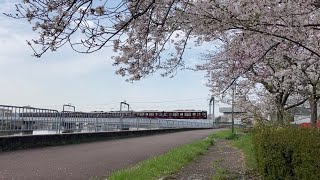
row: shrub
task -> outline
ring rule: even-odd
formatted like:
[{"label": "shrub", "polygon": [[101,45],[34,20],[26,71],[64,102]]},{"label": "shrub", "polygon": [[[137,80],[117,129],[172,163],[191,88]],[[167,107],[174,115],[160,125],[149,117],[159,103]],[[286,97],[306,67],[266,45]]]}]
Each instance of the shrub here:
[{"label": "shrub", "polygon": [[255,128],[253,135],[253,141],[257,160],[258,170],[264,179],[320,179],[320,133],[319,129],[310,128],[288,127],[264,127]]},{"label": "shrub", "polygon": [[226,138],[227,140],[231,140],[238,139],[239,138],[239,134],[232,134],[227,137]]}]

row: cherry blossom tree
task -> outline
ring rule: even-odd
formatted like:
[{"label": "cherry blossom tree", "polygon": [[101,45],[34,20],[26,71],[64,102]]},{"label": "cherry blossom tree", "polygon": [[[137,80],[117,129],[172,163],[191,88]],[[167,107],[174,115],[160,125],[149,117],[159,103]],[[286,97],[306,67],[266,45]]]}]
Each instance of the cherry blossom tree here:
[{"label": "cherry blossom tree", "polygon": [[[159,70],[164,70],[163,75],[171,75],[180,67],[184,67],[184,60],[183,55],[188,44],[201,46],[203,42],[220,42],[224,44],[224,48],[221,57],[228,57],[229,61],[221,61],[214,67],[217,71],[214,77],[220,76],[220,86],[212,86],[215,92],[221,92],[221,89],[227,89],[242,77],[253,84],[258,83],[262,84],[269,93],[275,95],[279,109],[284,108],[288,98],[296,90],[299,85],[296,80],[296,74],[302,75],[300,66],[287,60],[296,60],[303,61],[309,58],[317,62],[320,57],[319,39],[320,35],[320,0],[297,0],[293,1],[283,0],[270,1],[264,0],[166,0],[159,1],[149,0],[24,0],[20,4],[16,4],[16,14],[7,14],[8,16],[29,21],[34,31],[39,32],[39,38],[27,42],[33,48],[35,57],[40,57],[49,50],[55,51],[65,45],[69,45],[76,51],[80,53],[91,53],[111,47],[119,54],[114,57],[114,65],[120,66],[116,73],[123,76],[128,76],[131,81],[143,78]],[[311,77],[318,67],[312,64],[306,69],[304,76]],[[315,77],[307,85],[318,89],[318,82]],[[198,69],[213,69],[206,63],[207,67]],[[231,66],[232,70],[226,71]],[[223,52],[229,52],[228,56]],[[318,100],[317,96],[312,98]]]},{"label": "cherry blossom tree", "polygon": [[[91,53],[112,45],[120,55],[114,58],[115,64],[121,66],[116,73],[129,76],[131,80],[138,80],[160,69],[165,69],[165,75],[170,74],[183,65],[183,54],[189,41],[195,41],[199,45],[205,41],[213,41],[228,36],[232,36],[241,30],[274,37],[281,41],[289,42],[308,51],[316,56],[320,57],[319,45],[310,40],[319,39],[319,14],[320,1],[316,0],[277,1],[233,0],[165,0],[161,1],[149,0],[31,0],[25,0],[20,4],[16,4],[17,14],[7,14],[12,17],[26,19],[33,25],[33,29],[39,33],[39,38],[28,42],[35,51],[35,56],[39,57],[50,49],[54,51],[68,43],[74,50],[84,53]],[[174,47],[174,52],[163,54],[170,45]]]},{"label": "cherry blossom tree", "polygon": [[[271,37],[266,38],[258,34],[250,33],[238,33],[237,37],[234,36],[230,41],[226,41],[220,52],[207,55],[208,63],[198,66],[198,69],[207,70],[209,79],[208,86],[218,95],[225,92],[225,89],[230,86],[230,82],[235,82],[237,79],[238,94],[242,95],[238,98],[240,108],[244,108],[248,112],[254,112],[254,114],[267,114],[265,113],[257,113],[257,109],[255,104],[261,104],[261,102],[257,103],[256,97],[262,99],[269,98],[269,105],[263,104],[266,108],[271,105],[275,107],[273,110],[277,115],[277,121],[284,124],[286,111],[294,107],[302,104],[309,99],[312,92],[307,89],[304,83],[309,79],[298,64],[306,63],[314,66],[316,61],[298,60],[299,58],[308,57],[308,52],[302,51],[299,53],[293,43],[280,42]],[[308,73],[317,79],[309,81],[317,85],[319,73],[315,71]],[[256,91],[262,86],[264,91]],[[255,41],[250,39],[260,39],[260,41]],[[253,97],[254,103],[249,99]],[[290,56],[298,59],[289,58]],[[304,89],[303,93],[300,89]]]},{"label": "cherry blossom tree", "polygon": [[307,97],[308,97],[310,105],[311,113],[311,122],[315,125],[317,121],[318,113],[318,104],[320,97],[320,74],[319,70],[320,64],[320,59],[317,57],[312,56],[314,55],[304,56],[303,60],[301,56],[300,59],[296,57],[291,55],[292,56],[286,56],[286,60],[297,70],[295,76],[296,80],[299,84],[297,91],[301,94]]}]

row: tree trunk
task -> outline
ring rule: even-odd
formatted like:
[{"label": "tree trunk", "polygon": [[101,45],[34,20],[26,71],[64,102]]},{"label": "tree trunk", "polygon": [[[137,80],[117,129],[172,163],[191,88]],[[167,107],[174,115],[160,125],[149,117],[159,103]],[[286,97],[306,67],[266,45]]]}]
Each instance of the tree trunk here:
[{"label": "tree trunk", "polygon": [[277,107],[277,123],[283,125],[284,123],[284,107],[283,106],[278,104]]},{"label": "tree trunk", "polygon": [[313,94],[310,100],[311,116],[311,123],[313,127],[316,127],[317,121],[317,107],[318,101],[317,103],[318,99],[316,97],[315,98]]}]

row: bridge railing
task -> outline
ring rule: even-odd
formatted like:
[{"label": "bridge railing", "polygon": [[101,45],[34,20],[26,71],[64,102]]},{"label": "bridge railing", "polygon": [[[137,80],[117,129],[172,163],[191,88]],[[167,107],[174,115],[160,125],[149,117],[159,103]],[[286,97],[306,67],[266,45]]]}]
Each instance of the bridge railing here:
[{"label": "bridge railing", "polygon": [[74,112],[64,111],[60,112],[56,110],[36,108],[27,106],[14,106],[0,105],[0,135],[25,134],[55,134],[64,133],[87,132],[119,131],[124,130],[137,130],[179,128],[211,128],[212,124],[211,123],[199,120],[184,120],[162,119],[143,118],[133,117],[130,118],[126,117],[117,117],[109,115],[103,112],[94,113],[80,112]]},{"label": "bridge railing", "polygon": [[31,132],[34,130],[45,130],[56,131],[58,126],[59,112],[56,110],[36,108],[31,107],[27,106],[14,106],[0,105],[0,132]]}]

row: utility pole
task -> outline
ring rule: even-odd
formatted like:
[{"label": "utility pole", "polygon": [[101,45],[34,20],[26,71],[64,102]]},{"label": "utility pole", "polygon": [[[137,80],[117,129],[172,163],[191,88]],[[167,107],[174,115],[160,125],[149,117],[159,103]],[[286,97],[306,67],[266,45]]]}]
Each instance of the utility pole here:
[{"label": "utility pole", "polygon": [[125,102],[120,102],[120,130],[124,129],[123,128],[123,122],[122,121],[123,117],[122,110],[122,106],[125,105],[128,107],[128,111],[127,109],[128,112],[130,107],[129,104],[124,101]]},{"label": "utility pole", "polygon": [[232,129],[232,134],[234,134],[234,97],[235,95],[236,83],[232,89],[232,115],[231,120],[232,118],[232,125],[231,123]]},{"label": "utility pole", "polygon": [[215,115],[214,108],[215,104],[214,100],[214,96],[212,94],[212,120],[214,124],[214,128],[216,125],[215,119]]},{"label": "utility pole", "polygon": [[[213,126],[215,127],[216,125],[214,115],[214,97],[212,94],[209,104],[209,114],[211,114],[211,118]],[[212,108],[212,115],[211,112],[211,106]]]}]

